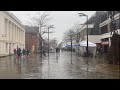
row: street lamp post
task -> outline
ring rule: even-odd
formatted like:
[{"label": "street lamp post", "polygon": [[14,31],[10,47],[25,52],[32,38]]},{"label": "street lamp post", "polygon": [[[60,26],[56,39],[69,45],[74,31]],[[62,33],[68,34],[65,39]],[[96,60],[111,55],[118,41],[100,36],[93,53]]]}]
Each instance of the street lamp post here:
[{"label": "street lamp post", "polygon": [[86,16],[87,24],[86,22],[87,26],[87,31],[86,29],[87,37],[87,49],[86,47],[87,55],[88,57],[88,15],[87,15],[83,13],[78,13],[80,17],[81,16]]},{"label": "street lamp post", "polygon": [[53,33],[51,32],[49,32],[50,27],[51,28],[54,28],[53,25],[50,25],[48,28],[48,58],[49,56],[49,33]]},{"label": "street lamp post", "polygon": [[51,28],[55,28],[53,27],[55,26],[51,25],[49,26],[48,27],[48,32],[44,32],[44,33],[48,33],[48,58],[49,56],[49,33],[53,33],[54,32],[49,32],[50,27]]}]

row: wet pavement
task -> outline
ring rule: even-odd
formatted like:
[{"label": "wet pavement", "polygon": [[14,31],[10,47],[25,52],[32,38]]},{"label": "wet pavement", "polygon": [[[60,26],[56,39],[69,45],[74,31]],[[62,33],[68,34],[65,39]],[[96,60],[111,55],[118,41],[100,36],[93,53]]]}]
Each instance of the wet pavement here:
[{"label": "wet pavement", "polygon": [[14,59],[14,56],[11,56],[0,58],[0,79],[120,79],[120,70],[119,65],[111,65],[107,62],[106,58],[101,57],[103,58],[98,57],[94,58],[91,57],[87,58],[83,57],[79,57],[73,53],[72,57],[70,52],[62,52],[57,54],[55,53],[50,53],[50,57],[49,58],[46,56],[41,59],[39,55],[37,54],[29,56],[30,57],[23,58],[20,60],[19,61]]}]

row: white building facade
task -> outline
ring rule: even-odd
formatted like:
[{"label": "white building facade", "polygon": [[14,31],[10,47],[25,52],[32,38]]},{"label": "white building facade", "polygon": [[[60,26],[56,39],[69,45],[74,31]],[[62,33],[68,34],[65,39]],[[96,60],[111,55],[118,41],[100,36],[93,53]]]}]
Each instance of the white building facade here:
[{"label": "white building facade", "polygon": [[0,11],[0,56],[4,56],[13,54],[13,50],[16,49],[17,49],[17,47],[22,49],[25,48],[25,30],[23,26],[19,20],[20,19],[18,19],[12,14],[6,11]]}]

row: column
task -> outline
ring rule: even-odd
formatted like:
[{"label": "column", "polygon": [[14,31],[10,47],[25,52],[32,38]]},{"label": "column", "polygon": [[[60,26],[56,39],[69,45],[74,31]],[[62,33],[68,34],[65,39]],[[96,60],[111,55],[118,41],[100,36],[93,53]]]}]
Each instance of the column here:
[{"label": "column", "polygon": [[13,36],[12,34],[12,40],[14,43],[14,23],[11,25],[13,26],[12,31]]},{"label": "column", "polygon": [[0,36],[1,38],[0,39],[4,39],[3,34],[4,36],[4,27],[5,29],[4,17],[2,15],[0,18]]},{"label": "column", "polygon": [[16,43],[17,41],[17,25],[16,27]]},{"label": "column", "polygon": [[16,41],[16,24],[15,26],[15,43]]},{"label": "column", "polygon": [[7,41],[6,35],[7,37],[7,19],[5,17],[4,22],[4,37]]},{"label": "column", "polygon": [[10,20],[9,23],[9,31],[8,33],[9,35],[8,34],[9,38],[8,36],[9,40],[10,42]]},{"label": "column", "polygon": [[7,35],[6,36],[8,41],[9,39],[9,20],[7,20]]},{"label": "column", "polygon": [[23,29],[22,31],[22,44],[23,42]]},{"label": "column", "polygon": [[17,26],[17,41],[18,43],[18,38],[19,36],[18,37],[19,33],[18,35],[19,30]]},{"label": "column", "polygon": [[20,44],[21,42],[21,28],[20,30]]},{"label": "column", "polygon": [[12,41],[14,41],[14,24],[12,22]]},{"label": "column", "polygon": [[21,31],[21,44],[22,42],[22,37],[23,39],[22,34],[22,28]]},{"label": "column", "polygon": [[21,28],[20,30],[20,44],[21,42]]},{"label": "column", "polygon": [[19,29],[19,34],[18,32],[19,38],[19,40],[18,40],[20,43],[20,27]]},{"label": "column", "polygon": [[12,23],[10,21],[10,40],[11,42],[11,38],[12,32],[11,34],[12,30],[12,26],[11,28]]},{"label": "column", "polygon": [[15,25],[14,23],[13,30],[13,40],[15,43]]},{"label": "column", "polygon": [[25,29],[23,32],[23,41],[25,45]]},{"label": "column", "polygon": [[13,41],[13,24],[11,22],[11,41]]},{"label": "column", "polygon": [[13,30],[12,25],[12,21],[11,24],[11,42],[12,40],[12,28]]},{"label": "column", "polygon": [[16,41],[18,41],[18,27],[16,25]]}]

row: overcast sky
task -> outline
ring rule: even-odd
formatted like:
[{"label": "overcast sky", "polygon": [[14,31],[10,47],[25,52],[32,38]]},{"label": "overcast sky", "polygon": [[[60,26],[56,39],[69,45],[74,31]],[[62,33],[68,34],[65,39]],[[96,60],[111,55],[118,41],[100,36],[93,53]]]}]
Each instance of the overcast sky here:
[{"label": "overcast sky", "polygon": [[[79,17],[78,12],[84,13],[88,15],[90,17],[96,12],[94,11],[50,11],[50,16],[51,14],[52,19],[49,23],[50,25],[54,25],[55,27],[56,28],[50,30],[55,32],[51,34],[50,35],[50,39],[56,38],[60,44],[61,40],[62,42],[63,37],[63,33],[70,28],[76,23],[80,23],[83,24],[86,20],[86,18],[84,17]],[[30,17],[28,16],[32,16],[37,12],[33,11],[9,11],[11,12],[19,19],[20,19],[21,22],[26,25],[29,25]],[[47,35],[44,35],[44,38],[47,38]]]}]

